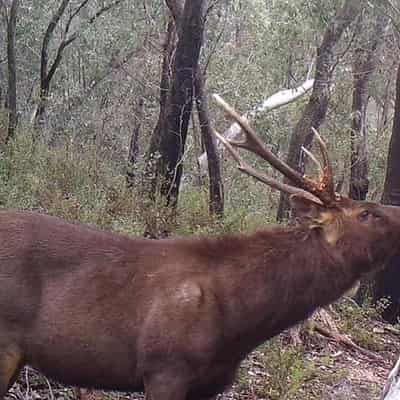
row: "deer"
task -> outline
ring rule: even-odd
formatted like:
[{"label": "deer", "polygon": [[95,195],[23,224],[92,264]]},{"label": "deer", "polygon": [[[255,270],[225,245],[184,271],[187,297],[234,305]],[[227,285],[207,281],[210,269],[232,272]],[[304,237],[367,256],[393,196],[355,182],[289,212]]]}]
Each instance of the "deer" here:
[{"label": "deer", "polygon": [[[29,365],[51,378],[64,384],[84,388],[125,391],[144,391],[148,400],[211,400],[231,385],[241,361],[257,346],[307,318],[317,309],[335,301],[365,274],[380,268],[397,249],[400,241],[400,208],[363,201],[355,201],[335,192],[333,171],[325,141],[315,132],[322,158],[320,177],[311,178],[297,172],[270,151],[250,125],[218,96],[218,104],[240,124],[244,139],[231,141],[219,136],[241,171],[274,188],[289,193],[297,220],[297,224],[270,226],[252,233],[153,240],[104,231],[35,212],[4,210],[0,215],[0,400],[17,379],[22,366]],[[240,148],[252,152],[281,172],[290,183],[284,183],[254,168],[240,156]]]}]

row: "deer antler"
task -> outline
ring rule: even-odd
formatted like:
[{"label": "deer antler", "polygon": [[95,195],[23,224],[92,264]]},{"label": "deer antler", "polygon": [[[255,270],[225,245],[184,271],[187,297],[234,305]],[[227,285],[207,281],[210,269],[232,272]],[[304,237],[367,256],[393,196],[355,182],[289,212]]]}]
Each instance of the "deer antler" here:
[{"label": "deer antler", "polygon": [[238,164],[238,169],[243,172],[244,172],[262,182],[276,189],[287,193],[293,195],[299,195],[319,204],[323,204],[320,199],[308,192],[302,189],[286,184],[275,179],[271,177],[256,170],[240,157],[239,153],[235,150],[232,144],[233,141],[229,141],[220,134],[215,130],[213,130],[214,135],[221,141]]},{"label": "deer antler", "polygon": [[303,146],[302,145],[301,149],[304,154],[308,156],[311,161],[315,164],[319,172],[320,179],[321,178],[322,178],[324,171],[324,170],[321,164],[318,160],[314,155],[313,153]]},{"label": "deer antler", "polygon": [[322,179],[320,180],[320,184],[321,190],[326,191],[333,198],[335,197],[335,193],[333,175],[333,171],[329,156],[327,149],[326,144],[316,129],[313,127],[310,129],[314,132],[314,137],[317,139],[324,162],[323,175]]},{"label": "deer antler", "polygon": [[[252,127],[248,124],[247,120],[242,117],[227,103],[218,95],[214,94],[213,96],[218,105],[234,120],[239,124],[245,135],[244,140],[228,140],[224,138],[216,132],[214,132],[228,150],[234,159],[238,162],[240,170],[250,175],[272,187],[287,193],[300,195],[310,200],[320,204],[331,205],[335,202],[334,186],[332,170],[327,150],[326,145],[316,130],[312,129],[318,141],[321,151],[324,164],[322,178],[317,182],[304,176],[281,160],[267,148]],[[282,183],[264,174],[257,171],[242,159],[234,147],[243,148],[258,155],[269,163],[298,187]]]}]

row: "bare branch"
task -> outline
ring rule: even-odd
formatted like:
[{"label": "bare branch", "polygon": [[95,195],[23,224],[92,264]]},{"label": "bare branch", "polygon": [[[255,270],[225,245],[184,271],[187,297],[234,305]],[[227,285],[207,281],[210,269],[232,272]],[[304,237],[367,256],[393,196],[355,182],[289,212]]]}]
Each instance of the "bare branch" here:
[{"label": "bare branch", "polygon": [[47,80],[48,52],[48,47],[54,31],[60,20],[65,11],[65,10],[69,3],[69,0],[63,0],[55,14],[53,16],[48,26],[43,40],[41,58],[41,81],[44,82]]},{"label": "bare branch", "polygon": [[100,9],[89,19],[88,23],[94,23],[96,19],[100,17],[101,15],[110,10],[124,1],[125,0],[117,0],[105,6]]},{"label": "bare branch", "polygon": [[66,35],[69,31],[71,24],[73,20],[86,5],[87,4],[89,0],[84,0],[71,14],[66,24],[66,26],[64,30],[64,35]]},{"label": "bare branch", "polygon": [[[36,125],[40,121],[44,113],[46,99],[48,96],[50,87],[50,83],[54,75],[62,60],[64,50],[79,37],[82,30],[78,29],[67,37],[73,20],[88,2],[88,0],[84,0],[71,14],[65,26],[63,34],[64,38],[58,46],[55,57],[51,65],[50,69],[48,69],[48,47],[55,29],[64,13],[66,8],[69,4],[69,0],[63,0],[59,8],[53,17],[48,27],[43,41],[41,61],[41,87],[39,104],[35,113],[34,120]],[[117,0],[98,10],[86,23],[90,24],[94,23],[98,17],[115,6],[121,3],[124,0]]]}]

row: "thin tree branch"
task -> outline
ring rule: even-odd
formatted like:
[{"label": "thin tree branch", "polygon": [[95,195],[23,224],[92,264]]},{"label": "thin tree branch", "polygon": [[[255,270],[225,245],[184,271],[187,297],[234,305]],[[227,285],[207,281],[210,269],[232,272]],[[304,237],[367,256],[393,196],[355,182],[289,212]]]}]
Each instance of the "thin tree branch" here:
[{"label": "thin tree branch", "polygon": [[94,16],[93,16],[89,19],[88,23],[93,23],[99,17],[104,13],[123,2],[125,0],[117,0],[105,6],[96,12]]},{"label": "thin tree branch", "polygon": [[182,0],[166,0],[166,3],[168,7],[175,22],[175,23],[179,22],[183,12],[183,5],[181,1]]},{"label": "thin tree branch", "polygon": [[86,5],[87,4],[89,0],[84,0],[71,14],[67,22],[64,32],[65,36],[69,31],[70,27],[73,20]]},{"label": "thin tree branch", "polygon": [[63,0],[55,14],[53,16],[48,26],[43,40],[41,58],[41,81],[42,83],[47,81],[48,54],[48,50],[49,44],[55,29],[65,11],[65,10],[69,3],[69,0]]},{"label": "thin tree branch", "polygon": [[[67,47],[77,39],[81,33],[81,29],[78,29],[68,37],[63,40],[60,44],[58,48],[57,53],[49,72],[48,80],[50,81],[52,78],[61,61],[65,48]],[[103,7],[94,14],[87,22],[87,24],[91,24],[95,22],[102,14],[108,11],[115,6],[119,5],[123,0],[117,0]],[[88,1],[89,0],[85,0],[75,11],[71,16],[66,26],[65,33],[67,33],[70,27],[73,18],[75,17]]]},{"label": "thin tree branch", "polygon": [[[41,97],[39,106],[35,114],[35,120],[38,121],[44,113],[44,103],[49,91],[50,83],[54,75],[62,60],[63,54],[65,49],[78,38],[81,33],[81,29],[79,28],[74,32],[68,36],[67,36],[73,20],[88,2],[88,0],[85,0],[73,11],[68,20],[63,34],[64,38],[59,45],[54,59],[48,71],[48,47],[55,29],[64,13],[66,8],[69,3],[69,0],[63,0],[60,6],[49,25],[43,41],[42,51],[41,74]],[[87,22],[87,24],[93,24],[101,15],[122,2],[124,0],[117,0],[104,6],[95,13]]]},{"label": "thin tree branch", "polygon": [[6,139],[7,142],[14,137],[17,124],[17,87],[16,64],[16,51],[15,46],[16,28],[19,0],[13,0],[10,7],[7,31],[7,46],[8,68],[8,133]]}]

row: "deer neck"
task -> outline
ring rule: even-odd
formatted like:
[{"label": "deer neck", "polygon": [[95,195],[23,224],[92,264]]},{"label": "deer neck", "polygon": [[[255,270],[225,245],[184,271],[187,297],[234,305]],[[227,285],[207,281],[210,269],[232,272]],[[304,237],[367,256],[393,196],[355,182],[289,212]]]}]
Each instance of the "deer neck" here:
[{"label": "deer neck", "polygon": [[280,332],[306,318],[317,308],[325,305],[338,298],[355,283],[359,276],[359,265],[352,265],[352,260],[345,260],[341,250],[333,251],[315,235],[300,229],[281,229],[274,231],[261,232],[251,236],[241,251],[242,255],[238,258],[236,268],[229,274],[235,274],[236,281],[229,296],[230,311],[226,314],[233,320],[230,322],[232,337],[239,341],[245,336],[249,339],[243,340],[244,352],[245,352]]}]

